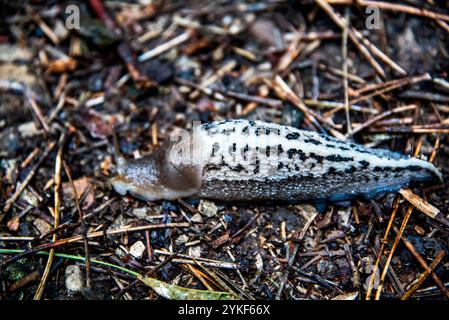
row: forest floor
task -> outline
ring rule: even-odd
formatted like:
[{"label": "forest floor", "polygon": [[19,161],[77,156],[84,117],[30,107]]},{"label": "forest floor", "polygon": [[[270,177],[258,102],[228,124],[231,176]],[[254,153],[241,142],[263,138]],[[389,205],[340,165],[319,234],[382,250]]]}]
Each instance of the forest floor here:
[{"label": "forest floor", "polygon": [[[440,1],[404,1],[400,6],[390,2],[360,1],[140,1],[136,2],[91,0],[83,2],[32,1],[3,3],[0,15],[0,299],[156,299],[167,298],[310,299],[448,299],[449,279],[449,74],[449,8]],[[417,186],[370,201],[356,200],[348,207],[333,205],[324,213],[318,213],[312,203],[294,204],[258,204],[223,203],[191,198],[174,201],[145,202],[115,193],[109,182],[116,169],[113,154],[112,127],[116,127],[121,151],[130,159],[153,153],[176,128],[189,128],[194,120],[204,122],[234,118],[256,119],[330,134],[339,139],[413,155],[433,162],[444,175],[444,185]]]}]

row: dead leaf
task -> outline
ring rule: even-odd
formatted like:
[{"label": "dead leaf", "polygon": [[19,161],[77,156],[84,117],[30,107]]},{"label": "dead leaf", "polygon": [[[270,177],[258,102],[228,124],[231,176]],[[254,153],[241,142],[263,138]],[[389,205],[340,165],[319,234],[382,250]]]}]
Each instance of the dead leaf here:
[{"label": "dead leaf", "polygon": [[47,68],[49,72],[54,73],[63,73],[69,71],[74,71],[76,68],[78,63],[77,62],[74,58],[68,57],[67,58],[63,58],[56,60],[50,61],[48,64]]},{"label": "dead leaf", "polygon": [[12,218],[7,222],[7,226],[9,230],[14,231],[18,231],[20,224],[20,220],[19,216],[16,216]]},{"label": "dead leaf", "polygon": [[[86,191],[91,185],[91,183],[88,178],[84,177],[81,178],[73,181],[78,198],[80,199]],[[74,200],[74,196],[73,189],[70,182],[65,182],[67,183],[63,183],[63,192],[64,196]],[[93,188],[90,188],[86,197],[83,203],[83,208],[87,208],[91,206],[93,204],[94,200],[94,193]]]},{"label": "dead leaf", "polygon": [[91,136],[94,138],[106,139],[107,137],[112,135],[112,126],[113,122],[109,121],[112,120],[106,116],[99,113],[91,109],[86,112],[81,112],[81,118],[84,125],[88,130]]},{"label": "dead leaf", "polygon": [[139,276],[138,279],[144,283],[149,286],[158,294],[167,299],[178,300],[234,300],[238,298],[230,293],[225,292],[205,290],[190,289],[171,284],[152,278]]},{"label": "dead leaf", "polygon": [[356,292],[347,293],[339,295],[331,299],[332,300],[355,300],[357,298],[358,294],[357,290]]}]

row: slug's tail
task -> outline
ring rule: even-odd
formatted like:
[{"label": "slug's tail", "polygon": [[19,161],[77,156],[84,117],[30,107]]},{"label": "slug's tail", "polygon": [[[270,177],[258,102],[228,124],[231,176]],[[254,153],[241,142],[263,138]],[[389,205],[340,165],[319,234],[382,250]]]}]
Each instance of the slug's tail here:
[{"label": "slug's tail", "polygon": [[120,151],[118,139],[115,126],[113,126],[112,129],[113,138],[114,154],[114,159],[116,163],[117,167],[117,173],[120,175],[124,174],[127,165],[127,161],[125,157],[122,155]]},{"label": "slug's tail", "polygon": [[415,180],[419,182],[433,182],[437,181],[439,183],[443,183],[443,177],[441,173],[437,167],[436,167],[431,163],[427,161],[416,158],[411,158],[408,160],[412,163],[412,168],[415,167],[421,168],[423,170],[424,174],[420,174],[416,175]]}]

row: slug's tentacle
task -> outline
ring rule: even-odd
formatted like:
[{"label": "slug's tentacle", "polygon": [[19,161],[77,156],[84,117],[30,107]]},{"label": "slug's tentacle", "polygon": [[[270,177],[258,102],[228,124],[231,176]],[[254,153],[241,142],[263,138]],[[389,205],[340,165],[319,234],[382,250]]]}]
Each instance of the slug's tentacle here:
[{"label": "slug's tentacle", "polygon": [[118,138],[115,126],[112,126],[113,141],[114,153],[114,159],[116,163],[117,167],[117,172],[119,175],[123,175],[125,173],[127,165],[128,165],[126,158],[121,154],[120,149]]}]

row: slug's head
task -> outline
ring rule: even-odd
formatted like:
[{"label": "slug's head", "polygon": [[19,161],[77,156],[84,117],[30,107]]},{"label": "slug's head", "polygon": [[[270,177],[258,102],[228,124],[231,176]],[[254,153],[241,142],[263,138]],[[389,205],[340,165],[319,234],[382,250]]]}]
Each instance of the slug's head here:
[{"label": "slug's head", "polygon": [[157,166],[151,158],[140,159],[127,161],[118,161],[118,174],[110,181],[115,191],[121,195],[125,195],[128,193],[133,196],[142,200],[151,201],[157,200],[165,198],[165,189],[162,183],[161,185],[160,173],[157,168]]},{"label": "slug's head", "polygon": [[117,167],[117,174],[110,180],[111,184],[115,191],[121,195],[125,195],[128,193],[140,199],[150,201],[160,199],[160,197],[157,191],[157,186],[160,185],[158,177],[158,173],[155,169],[155,164],[152,158],[145,159],[131,160],[129,161],[120,153],[118,139],[115,130],[113,130],[114,156]]},{"label": "slug's head", "polygon": [[127,160],[120,154],[119,149],[118,140],[114,132],[114,153],[117,166],[117,175],[111,179],[111,184],[115,191],[121,195],[129,194],[142,200],[149,201],[153,201],[163,199],[170,200],[193,195],[199,190],[198,179],[193,178],[190,168],[182,169],[173,166],[166,158],[167,148],[161,147],[148,156],[140,159],[131,160]]}]

